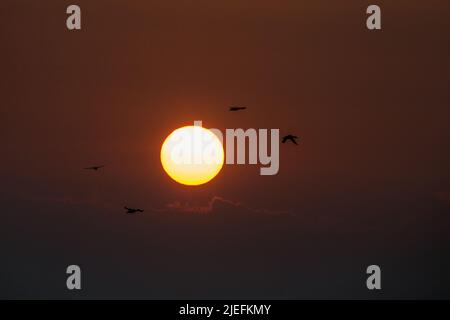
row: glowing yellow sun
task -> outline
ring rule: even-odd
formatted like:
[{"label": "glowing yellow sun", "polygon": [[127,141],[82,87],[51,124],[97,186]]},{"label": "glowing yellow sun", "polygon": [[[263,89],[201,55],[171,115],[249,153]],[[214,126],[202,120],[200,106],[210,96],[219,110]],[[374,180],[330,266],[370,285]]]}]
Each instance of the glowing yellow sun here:
[{"label": "glowing yellow sun", "polygon": [[165,140],[161,149],[161,162],[165,171],[171,178],[179,183],[192,186],[206,183],[215,177],[221,171],[224,161],[224,152],[222,142],[212,131],[200,126],[186,126],[177,129],[170,134]]}]

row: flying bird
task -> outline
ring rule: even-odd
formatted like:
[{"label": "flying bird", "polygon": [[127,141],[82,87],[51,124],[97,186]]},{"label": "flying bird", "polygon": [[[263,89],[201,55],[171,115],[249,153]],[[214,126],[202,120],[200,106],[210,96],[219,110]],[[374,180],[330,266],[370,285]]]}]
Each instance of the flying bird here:
[{"label": "flying bird", "polygon": [[92,170],[96,171],[106,166],[102,165],[100,166],[95,166],[83,168],[86,170]]},{"label": "flying bird", "polygon": [[132,214],[144,212],[144,210],[140,209],[129,208],[125,206],[124,209],[128,211],[126,213],[128,214]]},{"label": "flying bird", "polygon": [[229,111],[237,111],[244,110],[247,108],[245,107],[231,107],[230,106]]},{"label": "flying bird", "polygon": [[300,137],[298,137],[290,134],[285,136],[282,139],[282,143],[287,143],[285,142],[290,141],[295,144],[297,145],[299,144],[295,141]]}]

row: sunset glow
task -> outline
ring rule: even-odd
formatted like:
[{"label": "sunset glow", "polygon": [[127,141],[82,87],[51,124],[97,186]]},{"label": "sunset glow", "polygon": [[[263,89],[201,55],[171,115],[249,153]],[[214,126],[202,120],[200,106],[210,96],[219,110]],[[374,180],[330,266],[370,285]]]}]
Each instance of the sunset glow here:
[{"label": "sunset glow", "polygon": [[161,149],[161,163],[166,173],[174,180],[181,184],[194,186],[206,183],[215,177],[221,171],[224,161],[224,152],[222,143],[216,135],[211,131],[205,128],[198,126],[187,126],[174,130],[165,140]]}]

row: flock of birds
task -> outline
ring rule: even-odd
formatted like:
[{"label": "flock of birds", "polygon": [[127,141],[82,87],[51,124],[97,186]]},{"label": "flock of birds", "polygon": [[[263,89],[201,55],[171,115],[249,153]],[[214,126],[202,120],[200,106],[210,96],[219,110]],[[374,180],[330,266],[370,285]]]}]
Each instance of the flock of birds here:
[{"label": "flock of birds", "polygon": [[[298,145],[297,141],[296,140],[300,138],[296,136],[291,134],[289,134],[282,137],[282,143],[286,143],[286,142],[290,141],[296,145]],[[125,211],[126,209],[126,214],[133,215],[131,214],[136,214],[144,212],[144,210],[143,209],[135,208],[130,208],[126,206],[124,206]],[[97,165],[99,166],[93,166],[84,168],[82,169],[97,171],[105,167],[105,165]],[[229,111],[233,112],[240,111],[247,109],[247,107],[231,107],[230,106]]]}]

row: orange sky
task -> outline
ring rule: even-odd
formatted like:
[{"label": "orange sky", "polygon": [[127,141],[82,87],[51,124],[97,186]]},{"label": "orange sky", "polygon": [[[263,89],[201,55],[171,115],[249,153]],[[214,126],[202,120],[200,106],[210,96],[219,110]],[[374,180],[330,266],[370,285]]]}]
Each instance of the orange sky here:
[{"label": "orange sky", "polygon": [[[160,208],[177,201],[205,205],[216,195],[257,208],[312,213],[303,218],[307,222],[333,217],[347,229],[349,221],[372,228],[361,216],[380,217],[387,224],[402,219],[390,216],[399,205],[403,215],[411,199],[431,200],[435,193],[450,191],[450,95],[449,1],[377,1],[382,8],[382,32],[369,32],[365,27],[366,1],[105,1],[76,1],[82,9],[82,31],[70,33],[65,27],[65,9],[70,1],[24,1],[2,0],[0,6],[1,124],[2,163],[0,174],[5,184],[4,198],[14,201],[37,199],[72,199],[81,203],[100,203],[119,210],[126,204],[149,208]],[[281,133],[294,133],[303,138],[299,147],[281,145],[280,171],[277,176],[259,176],[259,166],[226,166],[215,180],[201,188],[190,188],[176,184],[163,172],[159,159],[160,147],[165,137],[177,127],[193,124],[193,120],[202,120],[205,127],[226,128],[279,128]],[[105,170],[97,176],[79,170],[93,164],[107,164]],[[419,218],[443,203],[431,202],[428,208],[414,213],[414,222]],[[228,113],[229,105],[244,105],[249,109],[241,113]],[[115,216],[109,223],[120,224]]]}]

